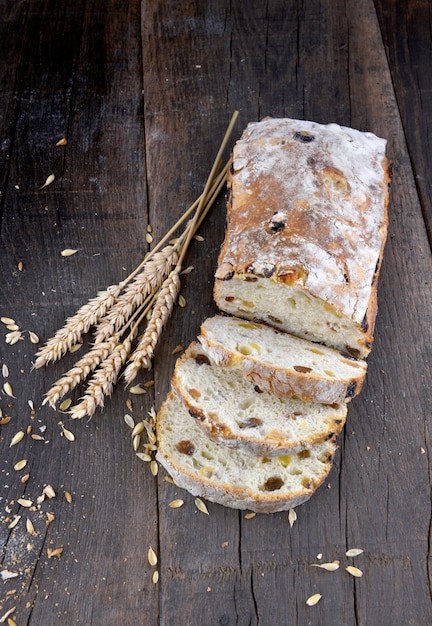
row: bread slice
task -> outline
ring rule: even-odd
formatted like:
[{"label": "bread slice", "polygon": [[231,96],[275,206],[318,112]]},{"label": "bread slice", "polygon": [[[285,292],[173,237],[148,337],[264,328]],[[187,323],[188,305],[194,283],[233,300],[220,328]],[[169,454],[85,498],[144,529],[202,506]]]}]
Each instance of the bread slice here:
[{"label": "bread slice", "polygon": [[228,507],[266,513],[281,511],[296,507],[308,499],[329,474],[337,447],[333,440],[316,445],[312,449],[295,454],[272,457],[254,456],[222,445],[209,439],[175,394],[170,392],[160,409],[157,418],[157,432],[158,446],[157,459],[166,469],[177,485],[198,496]]},{"label": "bread slice", "polygon": [[223,367],[237,367],[241,369],[244,376],[264,391],[272,392],[279,396],[296,396],[302,399],[327,404],[342,403],[357,395],[361,390],[367,368],[366,361],[347,358],[338,351],[298,338],[265,325],[248,321],[236,317],[216,316],[203,321],[198,339],[205,352],[211,357],[212,361]]},{"label": "bread slice", "polygon": [[258,319],[286,332],[339,349],[356,358],[365,357],[370,351],[377,309],[377,282],[387,231],[387,211],[390,168],[385,153],[386,141],[369,132],[362,132],[334,124],[321,125],[314,122],[289,119],[266,119],[260,122],[249,124],[234,148],[228,182],[230,190],[227,229],[215,276],[214,297],[220,310],[247,319]]},{"label": "bread slice", "polygon": [[307,449],[319,442],[332,438],[340,432],[345,422],[347,410],[346,404],[326,405],[303,401],[287,397],[278,397],[272,393],[259,390],[254,383],[244,378],[239,368],[224,368],[212,363],[198,343],[192,343],[182,357],[177,360],[172,380],[172,386],[192,417],[196,418],[198,425],[206,432],[207,436],[231,447],[239,448],[249,453],[271,456]]}]

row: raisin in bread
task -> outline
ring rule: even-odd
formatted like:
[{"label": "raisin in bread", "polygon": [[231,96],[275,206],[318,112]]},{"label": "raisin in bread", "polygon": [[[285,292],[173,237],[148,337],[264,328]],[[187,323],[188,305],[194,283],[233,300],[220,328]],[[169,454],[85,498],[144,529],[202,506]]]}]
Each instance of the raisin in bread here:
[{"label": "raisin in bread", "polygon": [[157,459],[165,468],[178,486],[187,490],[192,494],[229,507],[239,509],[248,509],[258,512],[269,513],[286,510],[297,506],[308,500],[327,476],[332,466],[332,460],[337,447],[333,441],[328,441],[302,452],[276,457],[253,456],[220,444],[208,438],[175,394],[170,392],[161,407],[157,419],[157,432],[158,446]]},{"label": "raisin in bread", "polygon": [[279,396],[295,396],[301,399],[327,404],[342,403],[360,393],[365,376],[367,367],[366,362],[345,357],[338,351],[280,332],[269,326],[248,321],[236,317],[216,316],[203,321],[198,339],[205,352],[211,357],[212,361],[223,367],[239,367],[246,378],[255,384],[262,390],[272,392]]},{"label": "raisin in bread", "polygon": [[390,170],[385,153],[386,141],[369,132],[362,132],[333,124],[328,125],[289,119],[266,119],[260,122],[249,124],[234,148],[228,183],[230,189],[227,229],[215,277],[214,295],[216,303],[221,310],[243,318],[260,320],[292,334],[337,348],[355,357],[366,357],[370,351],[377,308],[377,282],[387,230],[387,211]]},{"label": "raisin in bread", "polygon": [[347,410],[346,404],[325,405],[286,397],[277,397],[274,393],[263,392],[243,376],[240,368],[225,368],[213,363],[197,343],[193,343],[177,361],[172,379],[172,387],[190,414],[209,437],[227,446],[239,448],[251,454],[258,454],[270,456],[306,449],[319,442],[332,438],[340,432],[345,422]]}]

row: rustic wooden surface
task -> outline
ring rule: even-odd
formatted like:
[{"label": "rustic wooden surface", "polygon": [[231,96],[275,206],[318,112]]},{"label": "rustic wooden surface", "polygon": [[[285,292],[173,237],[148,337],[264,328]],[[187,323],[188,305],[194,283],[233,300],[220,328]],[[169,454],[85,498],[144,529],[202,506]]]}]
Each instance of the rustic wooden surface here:
[{"label": "rustic wooden surface", "polygon": [[[294,117],[346,124],[387,137],[394,175],[389,211],[390,225],[379,290],[379,314],[365,389],[351,404],[336,461],[328,481],[309,502],[297,509],[298,521],[290,528],[287,513],[244,519],[244,514],[209,503],[209,517],[195,509],[193,498],[164,481],[162,470],[156,480],[132,450],[130,432],[123,419],[129,394],[120,384],[103,412],[81,423],[41,405],[45,391],[74,360],[73,355],[43,370],[30,371],[36,347],[26,338],[12,346],[5,344],[6,328],[1,326],[0,361],[8,366],[14,399],[1,390],[0,409],[12,421],[0,427],[0,525],[1,541],[0,622],[13,624],[176,625],[424,625],[432,623],[430,554],[430,459],[431,303],[431,182],[432,56],[430,0],[359,0],[309,1],[257,0],[104,0],[61,2],[50,0],[1,0],[0,7],[0,97],[1,315],[15,319],[21,328],[48,339],[78,307],[98,291],[128,275],[146,251],[145,231],[150,222],[158,239],[200,193],[233,110],[241,112],[232,140],[237,139],[246,123],[268,115]],[[193,341],[203,318],[215,311],[210,290],[226,217],[222,196],[200,231],[206,242],[193,242],[187,260],[197,268],[182,281],[187,308],[176,308],[158,349],[153,372],[139,378],[156,380],[147,396],[132,396],[134,418],[139,421],[167,392],[174,362],[173,347]],[[30,510],[18,504],[19,497],[35,500],[49,483],[57,495]],[[151,545],[159,555],[159,582],[154,585],[146,553]],[[340,570],[331,573],[310,566],[321,552],[323,561],[341,560]],[[19,445],[8,447],[14,433],[31,425],[43,442],[26,435]],[[344,570],[349,561],[363,570],[363,578],[353,578]],[[345,550],[356,546],[365,550],[361,556],[347,560]],[[317,606],[307,607],[305,600],[315,592],[323,595]],[[76,435],[73,443],[62,437],[61,421]],[[185,506],[173,511],[167,503],[184,496]],[[78,248],[78,254],[63,259],[60,250]],[[51,172],[57,177],[52,185],[39,189]],[[25,458],[27,468],[16,472],[14,465]],[[48,557],[48,550],[63,548],[61,556]],[[15,529],[8,528],[17,513],[22,516]],[[33,522],[35,534],[27,532],[27,518]],[[72,503],[65,501],[64,490],[73,494]],[[54,145],[67,136],[67,146]]]}]

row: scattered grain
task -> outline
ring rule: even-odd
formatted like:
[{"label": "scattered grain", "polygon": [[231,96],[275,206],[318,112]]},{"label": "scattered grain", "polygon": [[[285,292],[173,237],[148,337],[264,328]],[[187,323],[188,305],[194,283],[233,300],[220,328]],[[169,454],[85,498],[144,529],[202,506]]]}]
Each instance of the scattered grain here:
[{"label": "scattered grain", "polygon": [[152,243],[153,241],[153,237],[148,231],[146,234],[146,242],[148,243]]},{"label": "scattered grain", "polygon": [[174,484],[174,481],[171,476],[166,475],[165,477],[164,475],[164,480],[169,483],[172,484]]},{"label": "scattered grain", "polygon": [[77,253],[79,251],[76,249],[65,249],[61,251],[61,256],[66,257],[72,256],[73,255]]},{"label": "scattered grain", "polygon": [[81,349],[83,344],[81,343],[77,343],[75,344],[69,348],[69,352],[71,353],[75,353],[77,351]]},{"label": "scattered grain", "polygon": [[21,261],[19,261],[17,265],[18,269],[20,272],[23,271],[24,265],[23,267],[23,262]]},{"label": "scattered grain", "polygon": [[340,563],[337,559],[335,561],[327,563],[317,564],[311,564],[312,567],[316,567],[321,568],[327,571],[335,571],[339,569]]},{"label": "scattered grain", "polygon": [[141,460],[145,462],[151,462],[152,460],[151,456],[145,453],[136,452],[136,456]]},{"label": "scattered grain", "polygon": [[293,526],[297,519],[297,514],[295,510],[296,509],[289,509],[288,516],[289,523],[291,528]]},{"label": "scattered grain", "polygon": [[34,535],[36,534],[34,526],[32,522],[29,518],[27,518],[26,523],[26,528],[28,533],[32,535]]},{"label": "scattered grain", "polygon": [[209,512],[206,505],[205,504],[200,498],[196,498],[195,501],[195,505],[198,510],[208,515],[209,515]]},{"label": "scattered grain", "polygon": [[140,395],[145,394],[147,393],[145,389],[143,389],[140,385],[136,385],[134,386],[129,388],[129,392],[134,395]]},{"label": "scattered grain", "polygon": [[244,515],[244,518],[250,520],[248,519],[253,519],[256,515],[256,513],[254,512],[249,512]]},{"label": "scattered grain", "polygon": [[363,572],[358,568],[353,566],[347,566],[346,569],[346,571],[355,577],[361,577],[363,576]]},{"label": "scattered grain", "polygon": [[26,459],[22,459],[14,465],[14,469],[15,471],[19,471],[23,469],[27,464],[27,460]]},{"label": "scattered grain", "polygon": [[33,504],[33,503],[31,500],[23,498],[19,498],[17,501],[20,505],[26,508],[30,508]]},{"label": "scattered grain", "polygon": [[129,397],[126,401],[126,406],[128,410],[132,412],[133,410],[132,400]]},{"label": "scattered grain", "polygon": [[9,375],[9,370],[7,365],[5,364],[3,364],[2,369],[2,374],[4,378],[7,378]]},{"label": "scattered grain", "polygon": [[17,626],[17,624],[13,618],[9,617],[7,621],[8,622],[8,626]]},{"label": "scattered grain", "polygon": [[69,408],[72,402],[72,399],[70,398],[66,399],[59,405],[59,410],[63,412],[67,411]]},{"label": "scattered grain", "polygon": [[3,324],[7,325],[11,324],[15,324],[15,320],[11,318],[7,317],[1,317],[0,320]]},{"label": "scattered grain", "polygon": [[29,338],[32,344],[38,344],[40,340],[37,334],[32,331],[29,331]]},{"label": "scattered grain", "polygon": [[14,519],[12,521],[8,526],[8,529],[12,529],[17,525],[20,520],[22,516],[20,515],[15,515]]},{"label": "scattered grain", "polygon": [[2,416],[0,419],[0,427],[1,425],[5,425],[7,424],[11,421],[11,417],[10,416],[6,416],[6,417],[3,418]]},{"label": "scattered grain", "polygon": [[169,507],[175,509],[182,507],[184,503],[184,500],[180,499],[174,499],[176,500],[172,500],[169,504]]},{"label": "scattered grain", "polygon": [[28,473],[24,475],[21,478],[21,483],[24,484],[29,480],[30,476],[30,474]]},{"label": "scattered grain", "polygon": [[65,138],[60,139],[55,145],[58,147],[59,146],[63,146],[67,145],[67,139]]},{"label": "scattered grain", "polygon": [[44,437],[40,435],[36,434],[32,434],[31,437],[33,440],[42,441],[44,440]]},{"label": "scattered grain", "polygon": [[158,582],[159,578],[159,574],[158,570],[155,570],[153,574],[152,579],[153,583],[156,584]]},{"label": "scattered grain", "polygon": [[56,495],[54,488],[49,484],[44,487],[43,492],[46,496],[50,499],[54,498]]},{"label": "scattered grain", "polygon": [[[14,607],[13,607],[7,611],[6,612],[0,619],[0,623],[3,623],[8,619],[8,625],[10,621],[8,618],[14,613],[16,609],[15,605]],[[13,621],[12,619],[11,621]]]},{"label": "scattered grain", "polygon": [[150,469],[153,476],[157,476],[158,472],[158,463],[154,460],[152,460],[150,464]]},{"label": "scattered grain", "polygon": [[172,352],[172,355],[178,354],[178,353],[182,352],[184,348],[183,347],[182,345],[177,345]]},{"label": "scattered grain", "polygon": [[28,400],[28,405],[33,412],[34,409],[34,404],[32,400]]},{"label": "scattered grain", "polygon": [[32,431],[32,425],[30,425],[32,424],[28,425],[26,431],[27,435],[30,435]]},{"label": "scattered grain", "polygon": [[9,382],[5,382],[7,383],[4,383],[3,388],[4,392],[9,396],[13,398],[15,398],[14,394],[13,396],[13,391],[12,387]]},{"label": "scattered grain", "polygon": [[134,426],[134,427],[131,434],[132,437],[136,437],[134,436],[139,435],[145,430],[145,425],[143,421],[139,422]]},{"label": "scattered grain", "polygon": [[203,236],[196,234],[195,236],[194,234],[194,238],[196,241],[203,242],[205,240]]},{"label": "scattered grain", "polygon": [[72,497],[71,493],[67,491],[65,491],[64,494],[65,498],[68,503],[72,503],[73,498]]},{"label": "scattered grain", "polygon": [[10,332],[6,334],[5,339],[6,343],[10,345],[12,345],[16,344],[19,340],[23,339],[22,335],[22,331],[17,330],[16,331]]},{"label": "scattered grain", "polygon": [[15,572],[12,572],[6,569],[0,572],[1,577],[3,581],[13,578],[18,577],[19,574]]},{"label": "scattered grain", "polygon": [[181,293],[178,298],[178,303],[181,308],[187,307],[186,306],[187,303],[185,298]]},{"label": "scattered grain", "polygon": [[71,442],[75,441],[75,437],[73,433],[69,430],[63,427],[62,433],[67,440]]},{"label": "scattered grain", "polygon": [[20,430],[14,435],[10,443],[9,447],[11,447],[19,443],[24,437],[25,436],[25,432],[22,430]]},{"label": "scattered grain", "polygon": [[[135,452],[137,452],[139,448],[141,440],[141,439],[140,435],[137,435],[133,437],[133,448]],[[148,456],[147,454],[146,456]]]},{"label": "scattered grain", "polygon": [[363,553],[365,551],[362,549],[357,548],[354,548],[350,549],[345,553],[347,557],[354,557],[359,555]]},{"label": "scattered grain", "polygon": [[155,552],[152,547],[150,547],[147,555],[148,561],[151,566],[155,566],[157,564],[158,560],[157,556]]},{"label": "scattered grain", "polygon": [[39,188],[40,190],[47,186],[48,186],[53,183],[55,179],[55,175],[54,174],[50,174],[47,178],[44,184]]},{"label": "scattered grain", "polygon": [[52,549],[48,548],[47,551],[48,558],[60,557],[63,551],[63,547],[58,547],[60,548]]},{"label": "scattered grain", "polygon": [[124,415],[124,420],[127,425],[128,426],[132,429],[134,428],[135,424],[133,419],[131,415],[127,414]]},{"label": "scattered grain", "polygon": [[306,604],[309,606],[313,606],[317,604],[320,600],[322,597],[322,595],[318,593],[311,596],[306,600]]},{"label": "scattered grain", "polygon": [[155,383],[156,382],[152,379],[150,380],[149,380],[144,383],[144,387],[149,388],[153,387]]}]

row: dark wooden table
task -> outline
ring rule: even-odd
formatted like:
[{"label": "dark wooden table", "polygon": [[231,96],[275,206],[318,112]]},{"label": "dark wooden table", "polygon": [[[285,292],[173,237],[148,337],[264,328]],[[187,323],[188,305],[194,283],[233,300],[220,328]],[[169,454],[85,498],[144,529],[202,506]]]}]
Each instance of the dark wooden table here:
[{"label": "dark wooden table", "polygon": [[[0,472],[1,571],[0,622],[15,625],[228,625],[423,626],[432,623],[430,541],[432,279],[430,244],[432,209],[432,5],[430,0],[317,0],[299,1],[267,0],[122,0],[0,0],[0,89],[1,316],[15,319],[25,338],[10,346],[5,340],[9,330],[1,324],[0,359],[10,374],[1,381]],[[146,395],[132,396],[120,383],[102,413],[78,422],[41,404],[46,390],[76,358],[74,354],[44,369],[31,371],[37,346],[29,341],[30,330],[46,341],[86,300],[131,272],[147,250],[146,227],[151,224],[156,242],[200,193],[233,110],[241,112],[230,145],[248,122],[267,116],[303,118],[348,125],[386,137],[394,174],[389,210],[390,226],[379,288],[379,314],[365,389],[351,404],[332,475],[309,502],[297,509],[298,519],[291,528],[286,513],[245,519],[243,513],[208,503],[209,516],[195,509],[194,499],[152,472],[134,453],[124,413],[139,421],[166,396],[175,358],[172,350],[193,340],[204,317],[214,312],[212,281],[225,221],[224,197],[220,197],[200,231],[205,240],[193,242],[186,261],[196,269],[181,282],[186,308],[176,307],[159,345],[153,371],[138,378],[156,381]],[[340,560],[341,567],[334,573],[310,566],[320,561]],[[361,579],[350,576],[344,569],[351,562],[363,571]],[[151,545],[159,557],[157,566],[151,566],[146,556]],[[317,592],[323,596],[317,606],[306,606],[306,599]],[[353,546],[365,552],[351,560],[344,552]],[[10,441],[19,430],[26,432],[23,440],[10,448]],[[47,484],[56,494],[36,503]],[[73,442],[62,436],[62,423],[76,436]],[[182,496],[184,507],[172,510],[168,503]],[[40,189],[49,174],[56,175],[53,184]],[[60,256],[66,248],[79,250],[73,257]],[[32,508],[19,505],[20,498],[33,501]],[[15,397],[8,396],[3,386],[8,381]],[[23,459],[27,467],[13,469]]]}]

